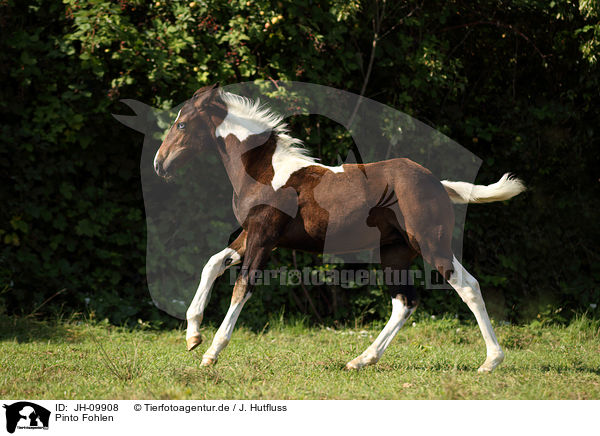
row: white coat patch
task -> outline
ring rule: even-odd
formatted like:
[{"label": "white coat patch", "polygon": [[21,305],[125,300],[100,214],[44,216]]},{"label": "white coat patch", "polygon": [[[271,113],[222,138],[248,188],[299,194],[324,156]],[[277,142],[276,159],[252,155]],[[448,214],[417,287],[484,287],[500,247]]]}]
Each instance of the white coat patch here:
[{"label": "white coat patch", "polygon": [[335,173],[344,172],[343,166],[330,167],[320,163],[314,158],[308,155],[308,150],[302,147],[302,141],[288,135],[287,125],[282,122],[282,117],[261,106],[259,101],[254,102],[244,97],[226,92],[221,92],[221,97],[227,106],[227,115],[221,124],[216,129],[216,136],[225,138],[232,133],[239,141],[243,141],[250,136],[272,130],[277,134],[277,146],[272,158],[274,176],[271,183],[275,191],[285,185],[292,174],[302,168],[310,166],[317,166],[329,169]]}]

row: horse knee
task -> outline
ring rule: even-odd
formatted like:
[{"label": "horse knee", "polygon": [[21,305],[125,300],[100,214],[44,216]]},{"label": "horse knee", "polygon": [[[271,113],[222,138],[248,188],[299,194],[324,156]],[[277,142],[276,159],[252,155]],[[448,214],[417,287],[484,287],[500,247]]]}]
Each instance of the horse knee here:
[{"label": "horse knee", "polygon": [[462,288],[459,294],[461,298],[467,305],[471,306],[473,305],[478,306],[483,304],[483,300],[481,292],[478,286],[476,287],[467,286]]},{"label": "horse knee", "polygon": [[479,284],[477,280],[470,276],[467,279],[465,284],[458,289],[457,289],[462,300],[470,307],[474,306],[476,307],[480,307],[484,306],[484,302]]},{"label": "horse knee", "polygon": [[213,275],[219,276],[228,268],[232,265],[239,262],[241,258],[238,252],[230,248],[226,248],[226,249],[212,256],[211,257],[206,264],[203,269],[202,274]]},{"label": "horse knee", "polygon": [[217,254],[212,256],[206,264],[203,269],[202,274],[212,275],[214,274],[218,275],[223,273],[225,269],[223,255]]}]

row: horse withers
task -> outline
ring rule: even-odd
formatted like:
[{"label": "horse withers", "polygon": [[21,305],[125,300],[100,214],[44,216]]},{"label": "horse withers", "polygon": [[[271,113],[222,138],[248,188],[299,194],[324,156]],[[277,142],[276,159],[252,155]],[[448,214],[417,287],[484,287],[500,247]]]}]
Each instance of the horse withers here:
[{"label": "horse withers", "polygon": [[[186,347],[191,351],[203,341],[199,329],[213,282],[229,267],[241,262],[242,266],[234,286],[230,307],[210,346],[203,356],[202,365],[216,364],[220,352],[227,346],[239,314],[254,290],[253,280],[265,266],[271,251],[279,246],[315,252],[342,253],[378,247],[382,267],[400,271],[407,270],[418,255],[439,271],[475,315],[487,348],[487,358],[478,371],[490,372],[503,361],[504,355],[493,330],[477,280],[461,265],[452,252],[451,241],[454,222],[453,203],[482,203],[506,200],[519,194],[525,189],[521,181],[506,174],[496,183],[485,186],[462,182],[438,181],[429,170],[410,160],[401,158],[363,164],[345,164],[333,167],[324,165],[308,155],[301,142],[289,135],[281,117],[249,99],[225,91],[215,85],[199,89],[184,105],[155,156],[154,169],[159,176],[169,178],[191,156],[211,147],[218,152],[233,188],[233,211],[243,230],[230,245],[211,257],[203,269],[198,289],[187,311]],[[396,334],[417,307],[418,295],[413,285],[388,286],[392,302],[392,314],[382,332],[364,352],[346,364],[346,369],[358,369],[377,362]],[[363,231],[365,224],[374,231]]]}]

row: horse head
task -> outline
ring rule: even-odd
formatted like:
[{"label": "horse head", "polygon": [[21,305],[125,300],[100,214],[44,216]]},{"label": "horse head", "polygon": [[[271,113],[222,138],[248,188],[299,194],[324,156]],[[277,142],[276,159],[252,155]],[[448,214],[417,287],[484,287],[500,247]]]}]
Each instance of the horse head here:
[{"label": "horse head", "polygon": [[200,88],[194,93],[193,97],[184,104],[156,154],[154,161],[154,169],[159,176],[169,179],[175,170],[185,163],[192,155],[200,153],[208,147],[214,147],[217,143],[215,132],[217,126],[227,114],[226,107],[219,97],[218,84]]}]

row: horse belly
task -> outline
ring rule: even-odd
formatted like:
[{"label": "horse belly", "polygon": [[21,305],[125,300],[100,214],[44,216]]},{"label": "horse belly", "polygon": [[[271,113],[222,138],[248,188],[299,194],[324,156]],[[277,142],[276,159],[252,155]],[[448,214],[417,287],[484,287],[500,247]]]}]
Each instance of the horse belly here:
[{"label": "horse belly", "polygon": [[325,205],[327,209],[315,203],[301,207],[297,217],[288,227],[282,238],[280,245],[312,251],[329,253],[331,254],[358,251],[378,246],[381,240],[381,234],[378,229],[367,224],[370,208],[366,201],[360,201],[360,196],[355,196],[352,201],[340,201]]},{"label": "horse belly", "polygon": [[[344,172],[333,172],[318,168],[306,168],[296,174],[297,178],[292,184],[299,193],[299,207],[298,214],[283,236],[280,245],[304,249],[309,246],[311,250],[328,253],[340,253],[357,251],[377,247],[382,243],[403,239],[396,219],[373,220],[373,210],[387,205],[380,204],[387,198],[393,198],[394,187],[382,163],[362,165],[344,165]],[[398,218],[399,214],[395,205],[392,215]],[[311,175],[310,179],[299,177]],[[301,182],[307,179],[313,183]]]}]

